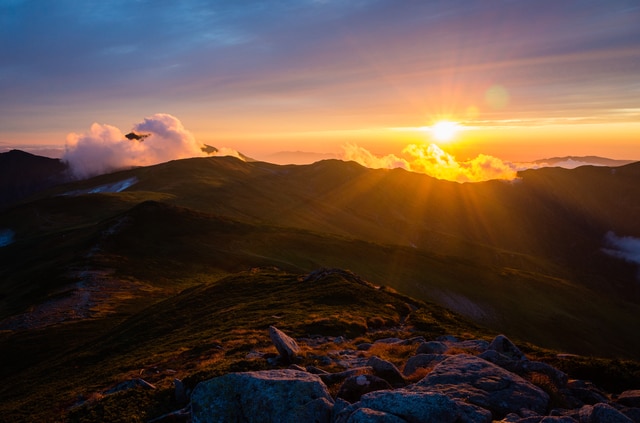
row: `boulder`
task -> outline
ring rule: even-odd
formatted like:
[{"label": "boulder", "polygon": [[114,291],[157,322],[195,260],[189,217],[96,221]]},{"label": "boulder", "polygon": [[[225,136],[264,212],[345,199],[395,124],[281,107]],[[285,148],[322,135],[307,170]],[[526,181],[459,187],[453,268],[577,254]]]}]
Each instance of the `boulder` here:
[{"label": "boulder", "polygon": [[608,404],[603,403],[599,403],[593,406],[589,405],[583,406],[579,411],[580,423],[634,423],[631,419]]},{"label": "boulder", "polygon": [[274,344],[278,352],[284,361],[288,362],[292,362],[300,351],[300,349],[295,340],[290,337],[283,332],[273,326],[269,326],[269,333],[271,340]]},{"label": "boulder", "polygon": [[344,422],[349,423],[408,423],[407,420],[401,418],[392,414],[381,411],[369,409],[370,408],[359,408],[349,415],[346,421]]},{"label": "boulder", "polygon": [[390,414],[405,420],[410,423],[452,423],[456,422],[481,423],[491,423],[491,414],[486,410],[454,400],[442,394],[419,389],[397,389],[390,391],[376,391],[363,395],[359,403],[355,404],[360,409],[364,408]]},{"label": "boulder", "polygon": [[620,394],[617,399],[617,402],[628,407],[640,408],[640,390],[629,390]]},{"label": "boulder", "polygon": [[450,356],[439,354],[417,354],[417,355],[410,357],[405,364],[403,371],[404,376],[409,376],[413,374],[418,368],[425,368],[433,366],[449,357]]},{"label": "boulder", "polygon": [[437,341],[430,341],[421,344],[418,348],[416,352],[418,354],[444,354],[449,347],[445,343]]},{"label": "boulder", "polygon": [[318,376],[290,369],[236,373],[232,373],[199,383],[195,388],[191,397],[192,423],[211,422],[225,422],[240,421],[250,423],[267,422],[296,423],[305,422],[328,423],[331,419],[333,401],[327,389]]},{"label": "boulder", "polygon": [[524,359],[513,359],[495,350],[490,349],[477,356],[483,359],[493,363],[509,371],[517,374],[521,376],[532,373],[538,373],[546,375],[560,389],[567,387],[568,378],[565,373],[543,362],[531,361]]},{"label": "boulder", "polygon": [[549,396],[541,389],[519,376],[481,358],[465,354],[459,354],[448,358],[440,363],[424,378],[415,385],[434,391],[442,393],[452,398],[460,399],[492,411],[494,419],[500,419],[512,412],[522,415],[522,410],[530,410],[540,415],[545,413],[549,402]]},{"label": "boulder", "polygon": [[385,380],[374,375],[363,374],[356,376],[352,376],[346,379],[341,386],[336,396],[352,403],[359,401],[362,395],[371,392],[381,390],[388,390],[392,389],[391,385]]},{"label": "boulder", "polygon": [[371,356],[367,362],[366,365],[371,367],[375,375],[384,379],[388,382],[394,387],[401,387],[406,385],[406,381],[401,373],[395,365],[385,360],[383,360],[375,356]]},{"label": "boulder", "polygon": [[488,346],[488,350],[493,350],[514,360],[527,360],[526,356],[521,352],[517,346],[504,335],[497,335]]}]

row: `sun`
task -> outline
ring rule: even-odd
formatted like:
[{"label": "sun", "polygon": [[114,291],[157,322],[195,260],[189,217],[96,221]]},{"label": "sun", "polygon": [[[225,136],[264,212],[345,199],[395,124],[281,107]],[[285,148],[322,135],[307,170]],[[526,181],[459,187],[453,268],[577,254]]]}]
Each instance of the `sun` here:
[{"label": "sun", "polygon": [[430,128],[434,138],[438,141],[445,142],[450,141],[454,139],[460,129],[460,125],[456,122],[448,121],[439,121],[431,126]]}]

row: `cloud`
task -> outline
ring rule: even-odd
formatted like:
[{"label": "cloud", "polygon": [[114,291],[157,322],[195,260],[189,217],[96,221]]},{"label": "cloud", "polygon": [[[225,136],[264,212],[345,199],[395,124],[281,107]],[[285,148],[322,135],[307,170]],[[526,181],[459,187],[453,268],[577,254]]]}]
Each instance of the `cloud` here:
[{"label": "cloud", "polygon": [[[198,143],[192,133],[185,129],[180,120],[170,114],[154,114],[132,127],[135,133],[149,135],[141,140],[130,140],[116,127],[104,124],[93,123],[88,131],[82,134],[72,133],[68,134],[65,151],[62,160],[69,165],[74,176],[81,179],[136,166],[146,166],[178,159],[207,156],[202,150],[202,145]],[[239,154],[234,150],[223,148],[216,155],[231,155],[240,158]]]},{"label": "cloud", "polygon": [[0,247],[3,247],[9,245],[14,242],[15,233],[13,230],[9,229],[0,229]]},{"label": "cloud", "polygon": [[636,238],[631,236],[619,236],[610,230],[605,236],[605,244],[608,248],[602,249],[605,253],[611,256],[622,259],[628,262],[636,264],[640,266],[640,238]]},{"label": "cloud", "polygon": [[435,144],[426,145],[410,144],[403,149],[402,153],[406,158],[399,157],[393,154],[379,157],[363,148],[351,144],[343,147],[344,152],[343,159],[355,161],[365,166],[375,168],[396,168],[400,167],[414,172],[423,173],[439,179],[460,182],[476,182],[497,179],[512,180],[517,177],[514,165],[491,156],[482,154],[473,159],[465,161],[459,161],[452,155],[446,152]]},{"label": "cloud", "polygon": [[380,157],[373,154],[367,150],[354,144],[349,143],[343,146],[343,154],[342,159],[348,161],[354,161],[364,166],[375,169],[384,168],[403,168],[409,170],[409,164],[407,161],[392,154]]}]

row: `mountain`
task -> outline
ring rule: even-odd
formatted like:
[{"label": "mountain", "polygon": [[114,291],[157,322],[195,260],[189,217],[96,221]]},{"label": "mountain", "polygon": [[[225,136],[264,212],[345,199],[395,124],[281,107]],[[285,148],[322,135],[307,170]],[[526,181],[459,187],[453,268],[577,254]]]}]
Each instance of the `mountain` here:
[{"label": "mountain", "polygon": [[618,166],[622,166],[633,163],[633,160],[626,160],[612,159],[596,156],[565,156],[563,157],[555,157],[536,160],[531,163],[541,166],[563,167],[572,169],[581,166],[589,165],[614,167]]},{"label": "mountain", "polygon": [[37,192],[51,187],[67,181],[70,179],[67,173],[67,166],[58,159],[54,159],[35,155],[19,150],[11,150],[10,152],[0,153],[0,209],[5,206],[22,199]]},{"label": "mountain", "polygon": [[262,157],[263,160],[271,163],[284,165],[289,164],[310,164],[318,161],[336,158],[335,154],[298,151],[281,151]]},{"label": "mountain", "polygon": [[[11,364],[0,374],[6,382],[0,392],[3,415],[15,416],[16,404],[55,404],[66,414],[79,394],[84,396],[152,368],[163,368],[158,384],[171,385],[171,369],[189,380],[259,365],[247,358],[254,348],[264,348],[262,330],[275,323],[299,335],[374,336],[369,332],[390,327],[433,316],[412,329],[432,337],[445,334],[486,338],[500,331],[519,341],[574,354],[639,359],[640,296],[636,266],[625,242],[640,239],[640,162],[618,167],[547,168],[523,171],[516,180],[459,184],[401,170],[368,169],[349,161],[326,160],[309,165],[278,165],[262,162],[244,162],[231,157],[211,157],[176,161],[123,171],[54,187],[0,210],[0,230],[10,230],[15,236],[0,249],[0,352]],[[369,282],[366,286],[341,277],[337,283],[312,287],[298,282],[321,267],[347,269]],[[131,400],[143,408],[152,394]]]}]

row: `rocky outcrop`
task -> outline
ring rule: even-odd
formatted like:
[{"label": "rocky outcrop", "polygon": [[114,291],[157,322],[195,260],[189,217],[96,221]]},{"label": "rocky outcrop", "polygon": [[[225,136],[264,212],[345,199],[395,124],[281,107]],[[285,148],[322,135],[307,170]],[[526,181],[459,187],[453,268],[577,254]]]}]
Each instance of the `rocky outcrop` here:
[{"label": "rocky outcrop", "polygon": [[549,401],[549,396],[541,389],[519,376],[481,358],[466,354],[458,354],[443,361],[434,368],[432,372],[415,385],[437,392],[439,392],[453,398],[465,401],[491,411],[496,418],[501,418],[512,412],[517,412],[523,409],[530,410],[540,414],[545,414]]},{"label": "rocky outcrop", "polygon": [[270,325],[269,329],[269,333],[271,340],[275,346],[282,359],[286,362],[293,362],[300,350],[300,349],[296,342],[290,337],[275,327]]},{"label": "rocky outcrop", "polygon": [[212,422],[299,423],[303,422],[330,423],[333,400],[324,384],[318,376],[295,370],[284,369],[253,372],[233,373],[199,383],[195,388],[191,398],[192,423]]},{"label": "rocky outcrop", "polygon": [[[394,346],[418,345],[416,354],[406,360],[403,373],[392,363],[376,356],[363,349],[331,351],[324,357],[313,355],[315,360],[346,367],[344,371],[329,373],[312,366],[291,365],[289,369],[228,374],[197,385],[191,397],[190,411],[193,422],[223,422],[413,423],[424,422],[453,423],[621,423],[640,422],[639,391],[625,391],[614,402],[586,381],[569,381],[564,373],[547,364],[530,360],[506,337],[498,336],[490,343],[483,340],[460,341],[452,337],[443,337],[436,340],[386,338],[373,343]],[[572,407],[564,409],[552,409],[549,394],[526,378],[532,374],[544,375],[553,386],[554,394],[562,396],[563,403]],[[274,343],[294,344],[298,355],[300,350],[295,341],[272,326],[270,332]],[[414,380],[418,368],[424,368],[426,376],[411,385],[407,380]],[[277,348],[282,357],[290,361],[297,357],[285,349]],[[343,347],[346,342],[341,336],[337,345]],[[328,387],[337,394],[332,399]]]}]

